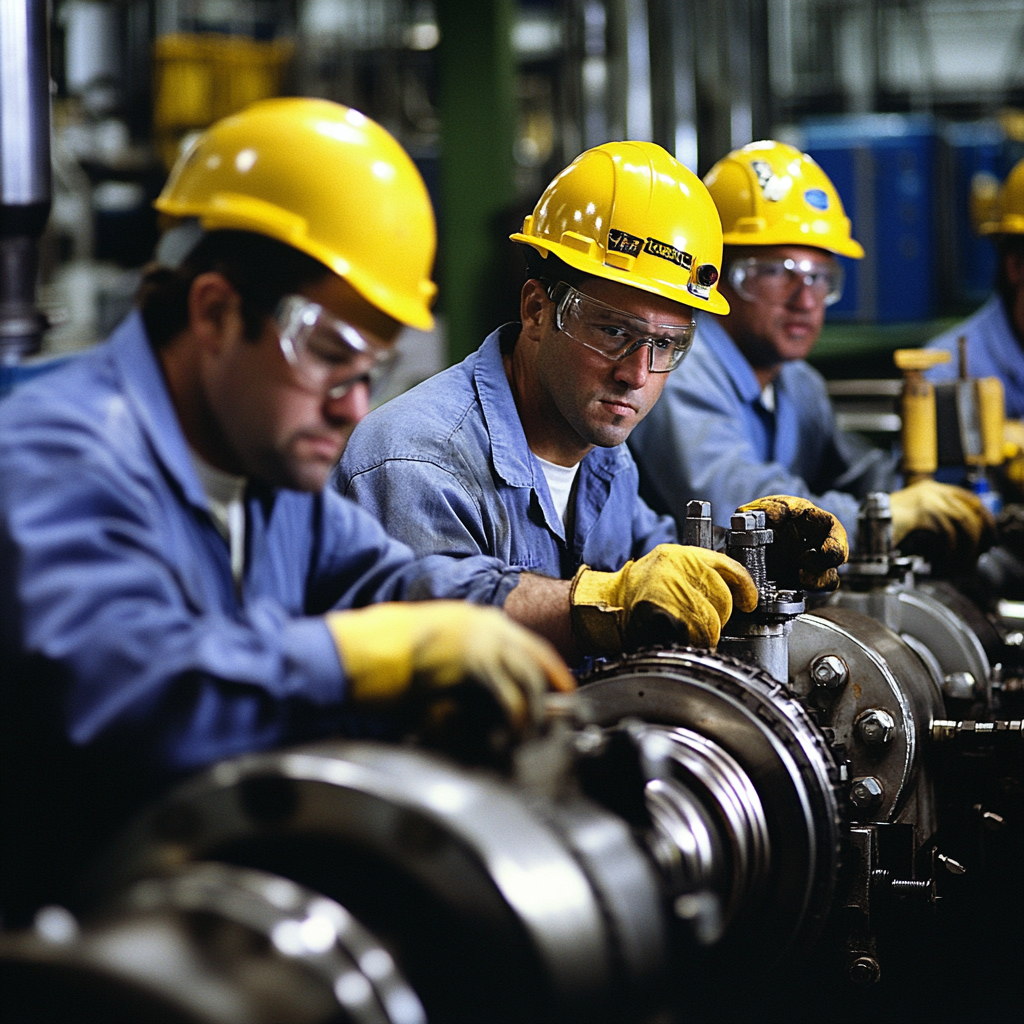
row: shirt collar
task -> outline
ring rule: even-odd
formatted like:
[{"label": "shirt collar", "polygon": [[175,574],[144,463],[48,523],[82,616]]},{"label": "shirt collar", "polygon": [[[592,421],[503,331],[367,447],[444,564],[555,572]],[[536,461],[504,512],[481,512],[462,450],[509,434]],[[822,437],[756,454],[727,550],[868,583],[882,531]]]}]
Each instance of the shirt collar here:
[{"label": "shirt collar", "polygon": [[760,400],[762,389],[749,363],[725,329],[717,316],[700,311],[696,315],[699,332],[726,370],[734,386],[742,399],[750,404]]},{"label": "shirt collar", "polygon": [[[503,364],[500,341],[510,333],[518,333],[522,326],[517,323],[508,323],[490,334],[478,350],[474,378],[491,444],[493,465],[496,471],[510,487],[536,487],[539,468],[529,447]],[[612,479],[622,468],[626,456],[624,444],[611,448],[596,447],[586,455],[579,465],[607,480]]]},{"label": "shirt collar", "polygon": [[140,313],[136,309],[115,330],[110,339],[111,355],[120,375],[125,391],[151,447],[164,468],[178,483],[188,501],[199,508],[209,509],[208,498],[195,470],[190,453],[157,358],[148,338]]},{"label": "shirt collar", "polygon": [[495,470],[508,485],[516,487],[535,487],[534,463],[505,371],[500,346],[501,336],[520,331],[520,324],[510,323],[491,333],[485,340],[478,352],[474,378],[492,451],[492,458]]}]

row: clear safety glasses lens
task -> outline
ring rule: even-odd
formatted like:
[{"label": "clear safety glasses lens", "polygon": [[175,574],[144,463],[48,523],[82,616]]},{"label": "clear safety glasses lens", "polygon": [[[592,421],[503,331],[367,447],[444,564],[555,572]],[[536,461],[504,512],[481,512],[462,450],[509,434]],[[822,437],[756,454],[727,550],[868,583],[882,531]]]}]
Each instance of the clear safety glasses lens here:
[{"label": "clear safety glasses lens", "polygon": [[349,324],[335,317],[318,304],[298,294],[284,297],[278,305],[275,316],[282,352],[303,386],[325,393],[332,398],[341,398],[359,383],[378,384],[393,353],[374,345]]},{"label": "clear safety glasses lens", "polygon": [[557,287],[552,297],[556,303],[556,327],[576,342],[614,361],[623,360],[643,346],[648,349],[648,370],[655,373],[667,373],[679,365],[692,345],[696,324],[656,324],[637,317],[585,295],[571,287],[566,287],[564,293],[559,296]]},{"label": "clear safety glasses lens", "polygon": [[844,274],[842,265],[836,261],[820,262],[813,260],[773,259],[751,257],[733,262],[729,269],[729,281],[736,292],[747,301],[766,300],[776,302],[788,302],[800,288],[808,288],[818,301],[829,307],[842,297]]}]

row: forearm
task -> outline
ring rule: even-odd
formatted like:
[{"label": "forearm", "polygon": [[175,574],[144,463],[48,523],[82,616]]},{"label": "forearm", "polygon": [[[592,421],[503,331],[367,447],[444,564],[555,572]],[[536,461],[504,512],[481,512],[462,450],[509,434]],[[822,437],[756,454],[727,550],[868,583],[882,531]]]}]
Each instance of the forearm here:
[{"label": "forearm", "polygon": [[582,656],[572,633],[569,596],[571,581],[553,579],[523,572],[517,585],[510,593],[504,604],[504,610],[513,620],[546,638],[553,644],[570,666],[578,663]]}]

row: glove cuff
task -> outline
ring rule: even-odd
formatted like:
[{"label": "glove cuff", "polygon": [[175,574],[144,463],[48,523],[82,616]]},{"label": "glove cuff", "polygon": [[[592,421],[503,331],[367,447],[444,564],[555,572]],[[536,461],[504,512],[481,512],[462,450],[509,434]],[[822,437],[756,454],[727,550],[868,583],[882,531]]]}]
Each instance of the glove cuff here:
[{"label": "glove cuff", "polygon": [[622,624],[625,612],[616,599],[617,585],[621,573],[596,572],[583,565],[573,579],[569,595],[572,633],[582,653],[593,655],[619,655],[623,649],[623,635]]},{"label": "glove cuff", "polygon": [[409,688],[413,674],[413,647],[410,636],[408,610],[400,605],[379,604],[366,609],[331,613],[325,615],[325,622],[334,642],[347,680],[349,701],[353,703],[386,703],[401,697]]}]

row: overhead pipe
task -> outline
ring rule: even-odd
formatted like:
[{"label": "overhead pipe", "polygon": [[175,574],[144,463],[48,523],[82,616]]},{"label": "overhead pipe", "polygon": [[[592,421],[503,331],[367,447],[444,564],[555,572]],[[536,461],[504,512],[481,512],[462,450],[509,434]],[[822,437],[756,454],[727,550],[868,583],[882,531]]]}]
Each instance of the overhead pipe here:
[{"label": "overhead pipe", "polygon": [[39,240],[49,216],[52,192],[50,149],[51,115],[47,0],[5,0],[0,6],[0,365],[10,365],[39,350],[47,319],[36,306],[36,281],[39,264]]}]

